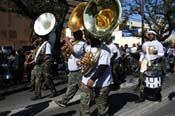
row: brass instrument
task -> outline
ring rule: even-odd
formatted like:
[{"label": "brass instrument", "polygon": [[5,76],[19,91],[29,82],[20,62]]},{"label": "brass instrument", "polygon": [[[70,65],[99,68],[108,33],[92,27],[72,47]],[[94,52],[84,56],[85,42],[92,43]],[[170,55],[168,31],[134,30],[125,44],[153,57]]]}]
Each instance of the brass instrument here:
[{"label": "brass instrument", "polygon": [[101,40],[102,41],[108,37],[113,31],[118,26],[120,18],[121,18],[121,5],[119,0],[90,0],[87,5],[84,11],[83,16],[83,24],[85,29],[93,36]]},{"label": "brass instrument", "polygon": [[94,65],[97,61],[100,55],[101,51],[101,46],[96,52],[94,55],[92,52],[86,52],[84,56],[84,58],[83,56],[80,60],[80,62],[82,69],[82,73],[85,75],[87,75],[92,69]]},{"label": "brass instrument", "polygon": [[43,42],[44,41],[40,38],[36,39],[34,39],[36,40],[32,42],[34,43],[32,43],[35,48],[33,51],[28,54],[27,52],[29,52],[28,50],[25,54],[25,62],[28,63],[29,63],[33,60],[35,59],[33,58],[34,54],[36,54],[37,49],[38,49]]},{"label": "brass instrument", "polygon": [[[37,35],[41,36],[50,35],[56,24],[56,19],[54,15],[51,13],[47,12],[42,14],[35,20],[34,25],[34,31]],[[39,57],[41,53],[42,50],[48,42],[48,41],[53,44],[55,43],[51,41],[53,40],[49,40],[44,42],[42,40],[42,42],[37,49],[37,51],[34,59],[35,61],[35,62],[39,60],[40,59]],[[52,39],[54,38],[50,38],[48,39]]]},{"label": "brass instrument", "polygon": [[[68,29],[72,32],[75,32],[79,30],[83,25],[83,17],[82,19],[83,13],[87,3],[85,2],[81,2],[83,3],[78,4],[73,10],[69,18],[68,24],[68,28],[66,29]],[[61,48],[61,49],[63,52],[63,56],[65,60],[66,62],[72,53],[70,49],[67,44],[64,44]],[[74,45],[80,41],[74,40],[76,41],[72,41],[71,44]],[[68,32],[69,31],[64,32],[67,34]]]},{"label": "brass instrument", "polygon": [[[87,31],[93,37],[100,40],[101,41],[105,41],[105,39],[109,37],[113,31],[117,27],[119,23],[119,19],[121,18],[121,5],[119,0],[90,0],[86,3],[80,3],[73,11],[69,19],[68,27],[69,27],[72,32],[74,32],[78,30],[83,26],[86,32]],[[80,63],[82,64],[82,70],[83,74],[86,74],[91,71],[95,63],[98,59],[101,52],[101,48],[99,48],[96,53],[97,54],[92,54],[91,52],[87,52],[84,57],[80,59]]]},{"label": "brass instrument", "polygon": [[[70,56],[72,53],[72,52],[68,46],[69,45],[65,44],[61,47],[61,49],[63,52],[63,56],[65,61],[67,61]],[[76,41],[72,41],[71,44],[74,45],[80,41],[78,40],[74,40]]]},{"label": "brass instrument", "polygon": [[84,56],[84,58],[83,56],[80,60],[80,63],[82,67],[82,73],[85,74],[87,73],[85,72],[89,72],[91,70],[90,66],[91,68],[95,62],[93,61],[95,61],[92,53],[90,52],[86,52]]},{"label": "brass instrument", "polygon": [[87,3],[85,2],[81,2],[83,3],[78,4],[73,10],[71,14],[68,22],[68,26],[71,31],[71,32],[75,32],[79,30],[83,25],[83,17],[82,19],[83,13]]}]

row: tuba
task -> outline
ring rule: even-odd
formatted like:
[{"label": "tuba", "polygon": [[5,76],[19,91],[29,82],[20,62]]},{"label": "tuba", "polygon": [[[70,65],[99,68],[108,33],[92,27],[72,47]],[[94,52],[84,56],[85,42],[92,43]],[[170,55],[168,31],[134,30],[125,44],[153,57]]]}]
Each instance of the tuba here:
[{"label": "tuba", "polygon": [[[85,2],[81,2],[83,3],[78,4],[73,10],[69,18],[68,25],[68,27],[65,31],[67,37],[68,35],[71,39],[70,34],[71,36],[71,32],[75,32],[79,30],[81,27],[82,29],[83,23],[83,17],[82,19],[83,13],[87,3]],[[61,48],[61,49],[63,52],[63,56],[65,61],[67,61],[70,56],[72,53],[70,49],[67,44],[64,44]],[[76,40],[75,41],[71,41],[72,45],[74,45],[80,41]]]},{"label": "tuba", "polygon": [[84,11],[83,16],[83,23],[85,30],[87,30],[90,34],[96,38],[101,39],[99,40],[104,41],[103,39],[107,38],[114,30],[118,26],[121,16],[121,5],[119,1],[120,0],[90,0],[87,5]]},{"label": "tuba", "polygon": [[[52,34],[51,32],[53,31],[56,24],[56,19],[54,15],[51,13],[47,12],[42,14],[35,20],[34,25],[34,31],[37,35],[42,36],[44,36]],[[43,48],[44,48],[48,41],[53,45],[55,40],[53,41],[52,39],[54,38],[49,38],[49,40],[42,43],[38,49],[37,51],[34,59],[36,63],[39,59],[40,61],[40,57],[39,57]]]},{"label": "tuba", "polygon": [[[68,26],[73,32],[79,29],[83,26],[86,31],[93,37],[100,40],[101,41],[105,41],[105,39],[109,37],[114,30],[118,26],[121,16],[122,11],[121,9],[121,5],[119,0],[89,0],[88,2],[82,3],[81,3],[75,8],[70,16]],[[93,66],[98,59],[101,51],[99,48],[94,56],[93,54],[88,52],[80,59],[80,63],[82,64],[82,71],[85,75],[89,73],[93,67]]]}]

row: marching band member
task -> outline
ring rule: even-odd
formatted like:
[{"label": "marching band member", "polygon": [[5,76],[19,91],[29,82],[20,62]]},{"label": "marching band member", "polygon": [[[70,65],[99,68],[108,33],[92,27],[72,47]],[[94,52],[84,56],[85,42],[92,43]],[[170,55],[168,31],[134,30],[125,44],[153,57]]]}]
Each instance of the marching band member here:
[{"label": "marching band member", "polygon": [[115,36],[112,36],[108,38],[107,39],[105,42],[106,46],[110,49],[111,57],[112,72],[113,76],[112,75],[114,83],[114,88],[117,88],[118,84],[117,86],[117,81],[119,78],[116,70],[116,66],[117,68],[119,63],[118,62],[118,58],[121,57],[119,49],[117,47],[113,42],[113,41],[115,38]]},{"label": "marching band member", "polygon": [[35,61],[34,61],[36,53],[38,49],[41,45],[43,40],[41,38],[37,38],[33,43],[33,48],[30,54],[28,55],[26,55],[25,63],[24,63],[27,70],[27,73],[31,73],[27,75],[31,77],[28,78],[30,78],[31,86],[31,91],[34,91],[35,85],[35,77],[33,73],[34,70],[33,69],[35,65]]},{"label": "marching band member", "polygon": [[81,87],[80,102],[81,112],[81,116],[90,116],[91,112],[90,111],[90,103],[95,97],[96,105],[97,103],[98,115],[101,116],[105,116],[107,113],[109,108],[108,103],[108,95],[110,91],[110,87],[109,87],[112,83],[111,64],[111,56],[109,48],[98,39],[94,37],[93,37],[86,32],[85,36],[87,40],[90,44],[86,49],[86,53],[84,57],[77,63],[87,68],[88,65],[91,64],[89,68],[91,69],[83,75]]},{"label": "marching band member", "polygon": [[[64,37],[65,45],[67,45],[69,51],[67,51],[71,53],[69,54],[65,53],[66,57],[65,55],[66,58],[68,54],[68,60],[67,58],[69,74],[68,75],[68,83],[67,90],[65,94],[61,100],[57,101],[55,101],[55,103],[62,107],[66,107],[67,106],[69,101],[71,100],[78,90],[80,86],[82,77],[81,68],[82,67],[77,66],[77,60],[81,58],[84,54],[85,48],[87,44],[86,43],[83,39],[83,34],[81,30],[77,30],[79,31],[73,32],[73,36],[72,41],[71,43],[70,40],[68,37]],[[64,49],[63,52],[66,52]]]},{"label": "marching band member", "polygon": [[[163,76],[161,75],[162,71],[161,62],[161,57],[165,56],[164,55],[163,45],[157,40],[156,39],[156,32],[151,30],[149,31],[148,32],[148,38],[149,40],[143,43],[142,48],[142,52],[139,59],[141,66],[140,70],[141,74],[140,81],[140,98],[135,102],[137,103],[142,102],[144,101],[146,96],[145,93],[146,89],[148,91],[154,91],[158,100],[161,101],[161,92],[160,94],[161,88],[159,87],[151,89],[148,89],[145,84],[146,82],[144,84],[145,79],[143,77],[144,74],[147,74],[144,72],[156,70],[158,75],[155,76]],[[152,71],[151,73],[153,73]]]},{"label": "marching band member", "polygon": [[[52,67],[52,58],[51,45],[49,41],[48,41],[46,36],[42,38],[45,38],[44,42],[40,47],[43,45],[44,45],[41,50],[40,54],[39,54],[37,59],[35,56],[35,61],[36,65],[34,67],[32,71],[32,75],[34,76],[35,80],[34,79],[35,83],[35,91],[34,89],[35,96],[31,99],[34,100],[41,99],[41,89],[43,82],[44,81],[48,87],[50,89],[51,93],[50,97],[55,97],[56,95],[56,89],[53,82]],[[36,54],[37,56],[37,53]]]},{"label": "marching band member", "polygon": [[[43,82],[47,85],[51,92],[50,98],[51,97],[55,97],[56,95],[56,90],[55,86],[53,82],[52,67],[53,58],[52,57],[52,49],[51,40],[52,40],[56,39],[52,36],[51,38],[50,35],[55,31],[51,31],[53,30],[55,25],[56,25],[56,20],[55,16],[51,13],[47,12],[40,15],[37,19],[34,24],[34,30],[37,35],[41,38],[43,39],[43,43],[41,45],[38,49],[35,56],[34,61],[35,61],[35,65],[33,69],[32,74],[34,76],[35,80],[35,88],[34,93],[35,91],[35,95],[32,99],[32,100],[36,100],[41,99],[41,87],[43,83]],[[46,29],[46,25],[47,23],[47,27]]]}]

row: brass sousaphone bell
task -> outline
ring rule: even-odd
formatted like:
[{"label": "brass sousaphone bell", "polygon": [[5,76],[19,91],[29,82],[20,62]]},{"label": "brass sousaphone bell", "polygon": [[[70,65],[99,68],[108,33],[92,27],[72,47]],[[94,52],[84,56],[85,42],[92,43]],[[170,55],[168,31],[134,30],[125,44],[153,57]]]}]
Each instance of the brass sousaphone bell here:
[{"label": "brass sousaphone bell", "polygon": [[73,10],[69,18],[68,25],[68,26],[71,31],[71,32],[75,32],[79,30],[81,27],[82,29],[83,23],[83,13],[85,8],[87,4],[86,2],[81,2],[83,3],[78,4]]},{"label": "brass sousaphone bell", "polygon": [[84,2],[80,3],[77,7],[74,8],[71,14],[69,19],[68,26],[72,32],[74,32],[78,30],[82,27],[84,27],[86,31],[88,31],[92,36],[97,38],[99,39],[104,38],[112,33],[114,29],[118,26],[122,11],[121,9],[121,5],[119,0],[91,0],[88,2]]},{"label": "brass sousaphone bell", "polygon": [[101,40],[105,39],[107,36],[111,35],[111,34],[114,30],[118,26],[120,18],[121,18],[121,14],[122,10],[121,9],[121,5],[119,1],[120,0],[90,0],[87,5],[84,11],[83,16],[83,24],[86,30],[93,36],[100,39]]},{"label": "brass sousaphone bell", "polygon": [[[56,24],[56,19],[54,15],[51,13],[47,12],[42,14],[35,20],[34,25],[34,32],[38,35],[42,37],[43,36],[50,35]],[[46,43],[47,45],[47,41],[46,41],[42,43],[40,47],[39,47],[35,56],[35,61],[36,61],[41,51],[45,45]],[[53,46],[55,42],[55,38],[49,38],[48,40],[51,44]]]},{"label": "brass sousaphone bell", "polygon": [[[100,40],[101,41],[105,41],[106,38],[109,37],[114,30],[118,26],[121,15],[122,10],[121,9],[121,5],[119,0],[89,0],[89,1],[84,3],[84,2],[79,4],[76,8],[74,8],[70,16],[68,26],[72,32],[74,32],[78,30],[82,27],[84,27],[85,31],[89,32],[89,34],[95,38]],[[80,61],[82,65],[82,71],[84,75],[88,74],[91,71],[94,64],[98,58],[101,50],[97,50],[99,51],[94,55],[92,53],[88,52],[85,54],[85,56],[80,59]]]}]

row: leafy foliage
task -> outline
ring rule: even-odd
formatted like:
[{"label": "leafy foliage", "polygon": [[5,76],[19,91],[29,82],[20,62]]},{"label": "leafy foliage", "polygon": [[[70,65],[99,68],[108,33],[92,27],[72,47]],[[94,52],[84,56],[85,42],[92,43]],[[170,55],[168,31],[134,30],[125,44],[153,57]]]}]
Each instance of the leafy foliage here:
[{"label": "leafy foliage", "polygon": [[[152,29],[156,31],[158,40],[163,41],[167,39],[172,33],[175,29],[175,1],[173,0],[143,0],[144,2],[144,22],[148,24],[150,29]],[[141,17],[142,17],[142,10],[141,12],[142,6],[142,0],[122,0],[123,12],[123,16],[125,19],[124,21],[126,22],[129,18],[130,16],[137,15]]]},{"label": "leafy foliage", "polygon": [[1,0],[0,3],[0,10],[3,11],[10,12],[14,12],[30,18],[32,19],[36,19],[39,15],[45,12],[50,12],[54,14],[56,16],[57,20],[61,20],[65,19],[63,18],[68,10],[68,5],[66,1],[67,0]]}]

